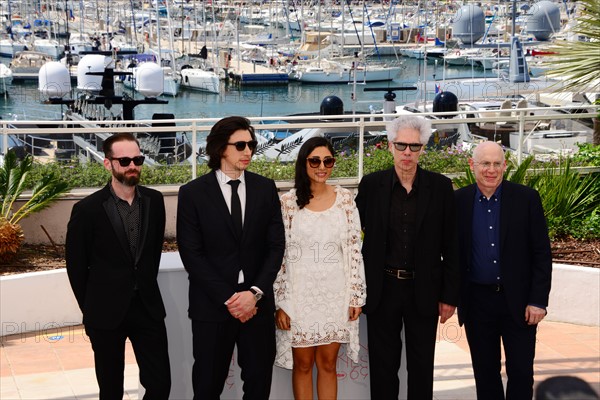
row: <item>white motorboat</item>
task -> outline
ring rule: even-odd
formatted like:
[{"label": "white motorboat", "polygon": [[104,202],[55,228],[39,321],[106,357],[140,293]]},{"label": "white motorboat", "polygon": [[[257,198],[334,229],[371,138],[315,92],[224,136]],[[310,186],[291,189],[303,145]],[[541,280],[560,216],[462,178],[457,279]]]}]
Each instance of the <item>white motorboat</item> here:
[{"label": "white motorboat", "polygon": [[13,58],[17,53],[22,51],[27,50],[27,44],[22,41],[16,41],[9,38],[4,39],[0,39],[0,57]]},{"label": "white motorboat", "polygon": [[63,52],[63,46],[59,44],[58,40],[50,39],[35,39],[33,43],[33,47],[35,51],[49,55],[55,60],[57,60],[62,56]]},{"label": "white motorboat", "polygon": [[12,83],[13,77],[12,71],[6,65],[2,64],[0,64],[0,94],[4,94],[8,92],[8,90]]},{"label": "white motorboat", "polygon": [[182,68],[180,72],[181,76],[181,86],[191,89],[203,91],[218,94],[220,93],[220,80],[218,75],[214,71],[210,71],[199,68],[187,67],[189,68]]},{"label": "white motorboat", "polygon": [[373,65],[359,64],[352,65],[330,60],[323,59],[318,62],[312,63],[305,66],[301,65],[296,67],[290,74],[290,79],[306,83],[350,83],[355,79],[360,82],[368,82],[391,81],[401,72],[402,66]]},{"label": "white motorboat", "polygon": [[39,71],[40,69],[46,62],[53,61],[53,57],[44,53],[32,51],[23,51],[16,54],[9,65],[9,67],[12,71],[14,80],[37,80]]}]

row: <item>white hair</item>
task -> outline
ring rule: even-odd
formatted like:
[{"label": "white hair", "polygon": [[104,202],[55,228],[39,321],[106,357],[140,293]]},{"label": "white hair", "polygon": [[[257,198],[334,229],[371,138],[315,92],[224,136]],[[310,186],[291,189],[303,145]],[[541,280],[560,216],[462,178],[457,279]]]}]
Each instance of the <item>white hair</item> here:
[{"label": "white hair", "polygon": [[403,129],[413,129],[419,131],[420,136],[419,140],[421,144],[427,144],[428,140],[431,135],[431,122],[427,119],[423,117],[414,115],[405,115],[407,116],[402,116],[391,121],[386,124],[388,142],[392,142],[396,140],[397,132]]}]

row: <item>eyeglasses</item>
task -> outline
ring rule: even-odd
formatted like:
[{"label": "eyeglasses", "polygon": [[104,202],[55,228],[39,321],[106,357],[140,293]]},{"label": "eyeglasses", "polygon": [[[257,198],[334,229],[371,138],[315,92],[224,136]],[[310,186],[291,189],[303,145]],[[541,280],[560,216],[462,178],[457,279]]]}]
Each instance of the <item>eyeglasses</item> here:
[{"label": "eyeglasses", "polygon": [[145,157],[146,156],[136,156],[134,157],[118,157],[112,158],[114,157],[108,158],[112,161],[114,160],[118,161],[121,167],[125,167],[129,166],[132,160],[135,166],[140,166],[144,163]]},{"label": "eyeglasses", "polygon": [[404,151],[408,147],[409,147],[411,152],[416,152],[420,151],[423,145],[424,144],[416,143],[410,143],[396,142],[392,142],[396,150],[400,151]]},{"label": "eyeglasses", "polygon": [[474,164],[479,166],[484,169],[488,169],[493,168],[494,170],[498,170],[501,169],[504,164],[505,163],[497,162],[489,162],[485,161],[487,162],[474,162]]},{"label": "eyeglasses", "polygon": [[236,151],[244,151],[247,145],[252,152],[256,149],[258,143],[256,140],[252,140],[247,142],[245,141],[240,141],[233,143],[226,143],[229,145],[235,146]]},{"label": "eyeglasses", "polygon": [[314,168],[318,168],[323,162],[324,167],[327,168],[332,168],[334,165],[336,160],[332,157],[327,157],[322,160],[318,157],[313,157],[311,158],[307,158],[308,164],[309,162],[310,167]]}]

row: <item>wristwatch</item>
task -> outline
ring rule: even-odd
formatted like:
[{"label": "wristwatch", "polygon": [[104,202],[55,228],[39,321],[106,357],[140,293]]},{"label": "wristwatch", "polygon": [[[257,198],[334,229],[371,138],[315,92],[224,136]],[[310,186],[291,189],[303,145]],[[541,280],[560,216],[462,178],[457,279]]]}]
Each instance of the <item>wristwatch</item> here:
[{"label": "wristwatch", "polygon": [[254,288],[250,288],[249,290],[253,295],[255,299],[256,303],[257,302],[262,298],[263,294]]}]

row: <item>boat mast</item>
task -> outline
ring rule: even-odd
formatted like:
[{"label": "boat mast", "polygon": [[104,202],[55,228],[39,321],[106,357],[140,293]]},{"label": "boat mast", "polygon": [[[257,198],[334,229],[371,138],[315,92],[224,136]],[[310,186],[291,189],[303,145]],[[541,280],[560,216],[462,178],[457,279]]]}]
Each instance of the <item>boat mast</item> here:
[{"label": "boat mast", "polygon": [[158,60],[158,65],[162,67],[162,60],[161,37],[160,33],[161,29],[159,9],[159,2],[160,1],[156,0],[155,4],[156,4],[155,8],[156,18],[156,30],[157,38]]}]

